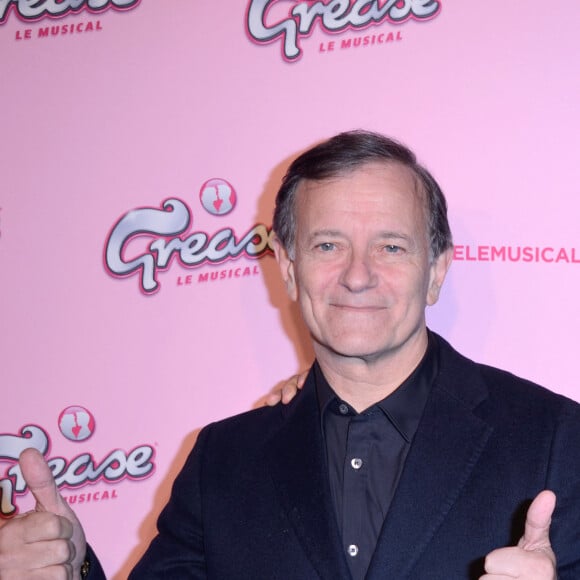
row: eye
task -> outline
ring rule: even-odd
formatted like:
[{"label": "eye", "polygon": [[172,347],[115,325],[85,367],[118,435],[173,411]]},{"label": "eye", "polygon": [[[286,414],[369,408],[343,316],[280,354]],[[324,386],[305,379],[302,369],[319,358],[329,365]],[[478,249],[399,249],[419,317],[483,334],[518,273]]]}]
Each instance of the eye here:
[{"label": "eye", "polygon": [[386,253],[393,254],[401,253],[403,252],[403,248],[397,245],[391,244],[389,244],[383,247]]},{"label": "eye", "polygon": [[327,242],[323,242],[323,243],[317,245],[317,248],[321,250],[323,252],[329,252],[335,249],[335,247],[336,247],[334,243]]}]

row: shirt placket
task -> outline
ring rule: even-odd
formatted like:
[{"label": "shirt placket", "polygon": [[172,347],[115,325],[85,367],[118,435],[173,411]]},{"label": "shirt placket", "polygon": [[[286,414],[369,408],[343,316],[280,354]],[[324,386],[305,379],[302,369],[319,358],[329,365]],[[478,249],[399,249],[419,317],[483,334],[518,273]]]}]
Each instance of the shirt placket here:
[{"label": "shirt placket", "polygon": [[354,578],[360,578],[364,576],[372,555],[365,552],[369,549],[363,540],[363,528],[368,489],[368,470],[367,465],[369,460],[370,444],[369,430],[371,421],[369,415],[363,414],[352,417],[349,424],[343,475],[343,519],[342,526],[344,547],[346,551],[348,563]]}]

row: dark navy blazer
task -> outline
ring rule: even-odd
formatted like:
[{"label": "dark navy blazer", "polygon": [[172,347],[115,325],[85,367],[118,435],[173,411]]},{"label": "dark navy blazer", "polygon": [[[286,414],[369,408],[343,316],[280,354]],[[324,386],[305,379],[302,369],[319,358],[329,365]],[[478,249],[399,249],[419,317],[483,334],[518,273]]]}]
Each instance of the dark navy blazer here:
[{"label": "dark navy blazer", "polygon": [[[547,487],[557,493],[558,503],[551,530],[553,546],[558,559],[560,580],[580,580],[580,405],[505,372],[468,361],[439,336],[440,367],[367,575],[368,580],[389,579],[449,580],[478,578],[483,572],[483,557],[493,549],[515,544],[522,533],[526,508],[538,492]],[[158,522],[159,533],[130,577],[134,579],[305,580],[314,579],[337,580],[350,578],[332,506],[316,396],[311,373],[302,391],[289,405],[258,409],[208,426],[201,433],[195,447],[174,484],[172,495]]]}]

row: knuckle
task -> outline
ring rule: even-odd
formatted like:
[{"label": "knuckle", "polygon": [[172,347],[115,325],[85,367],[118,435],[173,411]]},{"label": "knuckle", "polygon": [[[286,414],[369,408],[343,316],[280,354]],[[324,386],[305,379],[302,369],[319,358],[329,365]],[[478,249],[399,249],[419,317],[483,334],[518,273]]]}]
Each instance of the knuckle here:
[{"label": "knuckle", "polygon": [[535,563],[534,567],[542,578],[553,578],[554,570],[554,566],[552,561],[548,555],[544,554],[539,557]]},{"label": "knuckle", "polygon": [[26,519],[26,525],[29,532],[40,533],[44,539],[60,538],[63,532],[63,525],[62,518],[54,513],[46,512],[36,512],[38,513],[28,515]]},{"label": "knuckle", "polygon": [[61,525],[60,518],[53,514],[47,514],[47,517],[44,523],[45,529],[47,533],[51,536],[55,536],[55,537],[59,535],[61,530]]},{"label": "knuckle", "polygon": [[69,563],[64,565],[60,566],[56,569],[56,575],[54,580],[71,580],[73,577],[73,572],[72,567]]},{"label": "knuckle", "polygon": [[54,540],[52,548],[55,560],[55,561],[61,564],[67,563],[71,561],[73,555],[71,547],[73,545],[67,540],[62,539],[60,540]]},{"label": "knuckle", "polygon": [[[71,566],[67,564],[64,565],[59,565],[46,568],[30,573],[26,580],[73,580],[73,571]],[[0,580],[5,580],[1,576]]]},{"label": "knuckle", "polygon": [[484,560],[484,570],[489,573],[493,562],[493,552],[489,552],[485,557]]}]

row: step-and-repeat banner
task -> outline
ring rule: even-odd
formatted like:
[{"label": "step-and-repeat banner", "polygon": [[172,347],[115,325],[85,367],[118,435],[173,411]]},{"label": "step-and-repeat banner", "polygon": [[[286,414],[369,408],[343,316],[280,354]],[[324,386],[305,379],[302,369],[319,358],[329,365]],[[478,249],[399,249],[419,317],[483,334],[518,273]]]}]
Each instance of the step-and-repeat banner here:
[{"label": "step-and-repeat banner", "polygon": [[429,324],[469,357],[507,369],[580,400],[577,366],[580,274],[579,201],[580,4],[575,0],[517,2],[441,0],[230,0],[215,3],[191,0],[1,0],[0,5],[0,385],[0,508],[5,519],[30,508],[31,502],[15,462],[21,448],[32,444],[46,453],[65,499],[77,510],[110,578],[124,578],[154,533],[155,520],[198,429],[213,420],[252,408],[278,382],[310,364],[312,354],[307,336],[285,294],[269,246],[273,199],[288,162],[304,149],[340,131],[363,127],[391,135],[411,146],[439,180],[448,198],[455,243],[455,260],[439,304],[429,311]]}]

